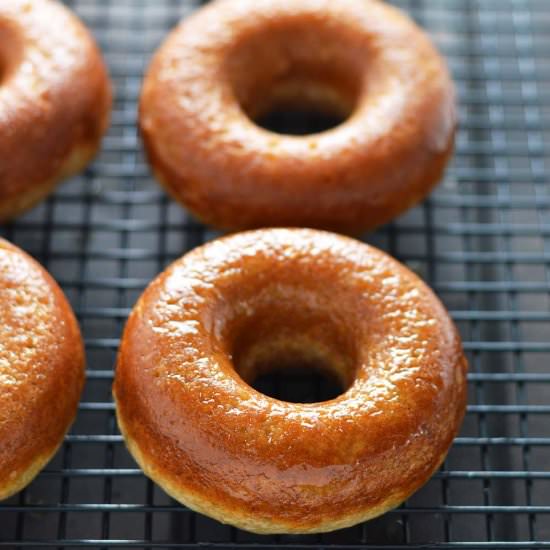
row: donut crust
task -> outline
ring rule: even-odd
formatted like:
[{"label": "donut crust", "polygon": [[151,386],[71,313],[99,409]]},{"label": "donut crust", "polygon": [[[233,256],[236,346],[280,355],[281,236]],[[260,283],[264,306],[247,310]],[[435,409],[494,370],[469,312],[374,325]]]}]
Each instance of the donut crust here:
[{"label": "donut crust", "polygon": [[77,322],[65,296],[52,278],[38,263],[18,248],[0,238],[0,354],[0,401],[2,405],[0,413],[0,500],[7,498],[27,485],[53,456],[61,444],[68,428],[74,419],[84,380],[84,349]]},{"label": "donut crust", "polygon": [[[381,251],[346,237],[307,229],[274,229],[245,232],[214,241],[185,255],[154,280],[137,303],[127,322],[118,357],[114,388],[118,422],[129,449],[145,473],[182,504],[216,519],[256,533],[313,533],[342,528],[376,516],[400,504],[428,480],[442,462],[461,424],[466,404],[466,363],[458,333],[442,304],[417,276]],[[262,358],[275,352],[277,361],[297,353],[311,357],[322,354],[348,389],[331,401],[306,404],[284,402],[262,394],[250,387]]]},{"label": "donut crust", "polygon": [[47,196],[60,181],[81,171],[94,157],[101,143],[101,139],[109,124],[112,99],[111,85],[100,52],[88,30],[70,11],[55,0],[11,0],[0,5],[0,160],[0,221],[7,221],[33,206]]}]

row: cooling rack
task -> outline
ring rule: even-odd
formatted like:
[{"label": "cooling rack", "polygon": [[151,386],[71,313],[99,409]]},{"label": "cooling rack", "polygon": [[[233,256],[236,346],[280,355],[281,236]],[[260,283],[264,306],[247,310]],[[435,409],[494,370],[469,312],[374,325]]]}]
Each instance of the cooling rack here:
[{"label": "cooling rack", "polygon": [[443,467],[428,484],[400,508],[363,525],[325,535],[267,537],[245,533],[200,516],[175,503],[142,475],[125,450],[116,426],[110,389],[118,338],[129,310],[148,281],[180,254],[216,236],[170,201],[154,182],[145,163],[136,131],[136,101],[147,60],[168,29],[200,4],[191,0],[75,0],[66,2],[88,23],[102,47],[117,89],[113,123],[97,161],[83,174],[69,182],[47,201],[0,232],[40,260],[59,281],[77,312],[87,344],[88,379],[77,419],[59,454],[26,490],[0,505],[0,547],[9,548],[245,548],[252,549],[291,548],[550,548],[550,2],[543,0],[406,0],[395,1],[425,27],[448,58],[457,86],[460,103],[460,125],[454,162],[439,188],[421,205],[365,239],[404,261],[433,287],[450,310],[461,331],[470,362],[468,410],[464,425]]}]

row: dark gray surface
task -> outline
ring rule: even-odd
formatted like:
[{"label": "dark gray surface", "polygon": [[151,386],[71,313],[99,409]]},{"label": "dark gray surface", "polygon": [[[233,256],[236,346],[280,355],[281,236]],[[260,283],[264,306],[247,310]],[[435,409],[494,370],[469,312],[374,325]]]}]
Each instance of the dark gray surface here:
[{"label": "dark gray surface", "polygon": [[224,549],[246,542],[276,547],[280,544],[399,547],[432,543],[439,547],[458,543],[470,549],[490,545],[526,548],[537,544],[550,548],[550,127],[550,2],[543,0],[404,0],[397,2],[428,29],[449,60],[459,91],[461,124],[454,163],[430,200],[365,239],[398,257],[428,281],[450,309],[462,333],[471,363],[469,411],[460,435],[441,471],[402,508],[361,526],[317,537],[261,537],[237,531],[183,509],[143,477],[125,450],[115,424],[110,390],[113,364],[123,322],[144,285],[172,260],[216,234],[196,223],[167,198],[151,178],[136,133],[136,101],[144,68],[153,50],[178,19],[196,7],[191,0],[75,0],[69,3],[89,25],[102,45],[117,89],[113,123],[99,159],[84,174],[63,186],[51,199],[0,232],[40,260],[62,284],[79,316],[87,345],[89,377],[77,420],[59,455],[26,491],[0,505],[0,547],[128,546],[166,548],[170,544],[225,543]]}]

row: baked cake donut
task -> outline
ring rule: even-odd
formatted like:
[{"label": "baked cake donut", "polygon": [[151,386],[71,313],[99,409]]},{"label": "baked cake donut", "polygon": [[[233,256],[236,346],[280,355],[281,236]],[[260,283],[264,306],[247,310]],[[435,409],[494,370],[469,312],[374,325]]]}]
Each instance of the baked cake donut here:
[{"label": "baked cake donut", "polygon": [[17,492],[30,482],[55,453],[76,413],[84,378],[84,358],[83,345],[78,326],[70,306],[62,292],[50,275],[35,261],[18,248],[0,238],[0,497],[0,501]]},{"label": "baked cake donut", "polygon": [[[467,366],[457,331],[442,304],[419,278],[400,263],[375,248],[336,234],[304,229],[268,229],[235,234],[197,248],[174,263],[148,286],[130,315],[119,350],[114,388],[118,421],[129,450],[145,472],[179,502],[218,520],[257,533],[314,533],[346,527],[381,514],[401,503],[428,480],[443,460],[459,428],[465,411]],[[314,365],[338,376],[344,392],[333,400],[306,404],[281,401],[258,392],[250,386],[259,374],[300,365]]]},{"label": "baked cake donut", "polygon": [[[227,230],[274,226],[307,226],[354,233],[380,225],[421,200],[440,179],[452,151],[456,122],[454,90],[447,68],[427,36],[402,12],[375,0],[217,0],[182,21],[156,53],[144,80],[140,105],[140,128],[153,172],[170,194],[205,222]],[[254,122],[273,110],[307,108],[346,118],[342,124],[328,131],[302,136],[282,135],[263,129]]]},{"label": "baked cake donut", "polygon": [[62,4],[49,0],[10,0],[0,2],[0,221],[8,220],[34,205],[49,194],[58,182],[84,168],[96,153],[102,136],[108,125],[111,106],[111,88],[105,67],[95,42],[83,24]]}]

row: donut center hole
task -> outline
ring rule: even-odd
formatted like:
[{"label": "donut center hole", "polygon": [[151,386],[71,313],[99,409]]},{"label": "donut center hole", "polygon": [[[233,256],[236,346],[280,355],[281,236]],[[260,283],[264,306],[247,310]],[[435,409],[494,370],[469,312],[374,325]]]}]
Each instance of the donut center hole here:
[{"label": "donut center hole", "polygon": [[346,389],[331,369],[329,365],[318,359],[313,360],[297,356],[297,357],[280,359],[276,357],[270,358],[269,362],[257,366],[257,375],[250,384],[256,390],[268,396],[284,401],[298,403],[311,403],[331,400],[342,394]]},{"label": "donut center hole", "polygon": [[260,392],[280,400],[301,403],[321,402],[336,398],[347,390],[355,380],[355,349],[345,325],[337,322],[324,313],[292,310],[291,306],[279,308],[275,305],[272,309],[254,314],[238,327],[233,342],[232,356],[234,368],[243,380]]},{"label": "donut center hole", "polygon": [[350,113],[346,113],[340,112],[336,109],[332,109],[330,105],[325,105],[324,107],[305,104],[302,106],[290,103],[286,105],[284,103],[278,104],[274,102],[270,109],[266,112],[255,118],[254,121],[257,125],[274,133],[290,135],[306,135],[324,132],[338,126],[347,120]]},{"label": "donut center hole", "polygon": [[317,21],[292,17],[286,20],[269,23],[242,39],[227,56],[226,68],[232,90],[243,112],[258,125],[275,133],[301,135],[319,133],[338,126],[351,117],[357,107],[363,85],[364,57],[345,30],[334,28],[321,18]]}]

